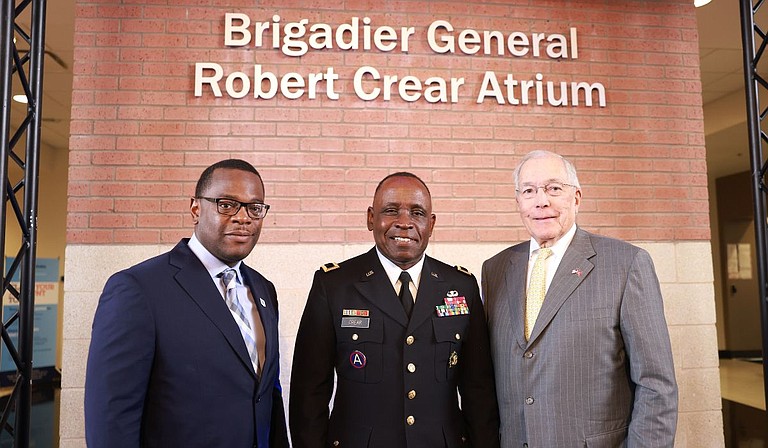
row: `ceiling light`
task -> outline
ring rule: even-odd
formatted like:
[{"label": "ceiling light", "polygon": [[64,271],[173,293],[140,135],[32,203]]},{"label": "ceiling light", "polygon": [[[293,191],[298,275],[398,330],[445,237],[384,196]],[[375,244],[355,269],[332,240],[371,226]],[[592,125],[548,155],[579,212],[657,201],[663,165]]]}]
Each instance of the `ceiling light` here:
[{"label": "ceiling light", "polygon": [[12,97],[13,100],[20,103],[27,104],[28,104],[28,100],[26,96],[26,95],[21,94],[17,94]]},{"label": "ceiling light", "polygon": [[694,0],[694,6],[697,7],[701,7],[706,5],[710,3],[712,1],[710,0]]}]

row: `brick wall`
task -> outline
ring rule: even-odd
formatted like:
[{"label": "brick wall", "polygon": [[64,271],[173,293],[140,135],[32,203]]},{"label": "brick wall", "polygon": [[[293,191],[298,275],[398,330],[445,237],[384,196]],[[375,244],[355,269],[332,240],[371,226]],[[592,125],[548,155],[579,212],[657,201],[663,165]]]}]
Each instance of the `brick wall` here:
[{"label": "brick wall", "polygon": [[[580,224],[598,232],[636,241],[709,240],[706,172],[695,13],[690,1],[633,1],[623,2],[573,1],[485,3],[481,1],[379,3],[354,1],[290,2],[228,2],[231,6],[193,6],[195,2],[96,2],[77,0],[70,170],[68,237],[69,243],[171,243],[189,232],[190,222],[184,213],[198,173],[210,163],[229,156],[248,159],[262,171],[271,209],[262,239],[268,242],[368,242],[368,233],[360,231],[362,215],[377,181],[390,171],[411,170],[425,179],[432,189],[439,221],[437,241],[515,241],[525,236],[516,213],[510,172],[522,153],[543,147],[572,157],[581,176],[586,201],[581,210]],[[371,26],[414,27],[408,53],[354,50],[311,50],[301,58],[287,56],[274,48],[224,47],[224,14],[239,11],[255,21],[270,21],[276,13],[283,24],[301,19],[338,26],[354,17],[371,17]],[[254,63],[279,76],[292,71],[304,75],[334,68],[341,78],[335,83],[340,98],[294,99],[215,98],[209,91],[196,98],[193,93],[195,62],[218,62],[227,74],[235,70],[252,74]],[[425,38],[428,25],[439,18],[455,26],[454,37],[465,29],[568,34],[570,26],[578,29],[578,59],[442,54],[430,50]],[[604,84],[607,107],[498,104],[490,98],[479,104],[475,101],[485,71],[529,81],[539,72],[545,81],[584,81]],[[367,64],[386,74],[466,79],[459,102],[438,104],[400,99],[363,101],[352,90],[354,71]]]}]

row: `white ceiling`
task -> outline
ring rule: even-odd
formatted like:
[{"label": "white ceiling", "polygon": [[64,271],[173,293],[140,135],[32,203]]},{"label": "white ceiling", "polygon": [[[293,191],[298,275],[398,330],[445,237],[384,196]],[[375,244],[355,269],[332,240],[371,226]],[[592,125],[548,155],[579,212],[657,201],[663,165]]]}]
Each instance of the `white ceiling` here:
[{"label": "white ceiling", "polygon": [[[745,120],[739,2],[735,0],[713,0],[710,4],[696,10],[700,40],[701,68],[708,166],[711,177],[718,177],[749,169],[747,133]],[[44,85],[42,138],[45,146],[54,150],[66,150],[68,146],[72,78],[74,6],[72,0],[47,1],[46,51]],[[24,114],[24,107],[14,103],[12,110],[12,120],[18,122]],[[768,27],[768,16],[758,18],[758,24],[763,23]],[[25,48],[24,43],[17,43],[18,48]],[[16,84],[14,94],[21,90]],[[17,23],[30,23],[20,19]],[[58,63],[57,59],[63,62],[65,67]]]}]

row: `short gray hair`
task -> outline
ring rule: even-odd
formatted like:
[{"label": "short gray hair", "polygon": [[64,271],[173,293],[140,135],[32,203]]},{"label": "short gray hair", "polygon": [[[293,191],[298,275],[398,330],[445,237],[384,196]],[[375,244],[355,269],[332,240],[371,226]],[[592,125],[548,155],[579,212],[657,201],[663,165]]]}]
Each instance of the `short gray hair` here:
[{"label": "short gray hair", "polygon": [[558,158],[563,162],[567,175],[567,182],[579,188],[580,186],[575,166],[568,160],[562,156],[553,152],[545,150],[535,150],[526,154],[520,161],[513,173],[514,179],[514,184],[516,189],[519,189],[519,175],[522,168],[525,163],[532,159],[553,158]]}]

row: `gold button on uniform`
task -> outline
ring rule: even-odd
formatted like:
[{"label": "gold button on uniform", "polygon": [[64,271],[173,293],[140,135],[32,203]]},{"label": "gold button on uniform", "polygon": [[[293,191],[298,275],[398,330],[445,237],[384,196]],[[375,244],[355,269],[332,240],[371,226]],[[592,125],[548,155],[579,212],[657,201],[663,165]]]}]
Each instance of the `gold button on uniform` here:
[{"label": "gold button on uniform", "polygon": [[410,426],[414,425],[415,423],[415,418],[412,416],[408,416],[406,420],[406,423]]},{"label": "gold button on uniform", "polygon": [[411,401],[412,400],[416,397],[416,391],[414,390],[410,390],[408,393],[408,397]]},{"label": "gold button on uniform", "polygon": [[359,337],[358,334],[353,334],[352,337],[351,337],[353,341],[357,341]]},{"label": "gold button on uniform", "polygon": [[406,338],[406,343],[407,345],[411,345],[415,342],[415,338],[411,335]]},{"label": "gold button on uniform", "polygon": [[414,373],[416,371],[416,367],[415,364],[411,363],[410,362],[407,366],[407,370],[411,373]]}]

